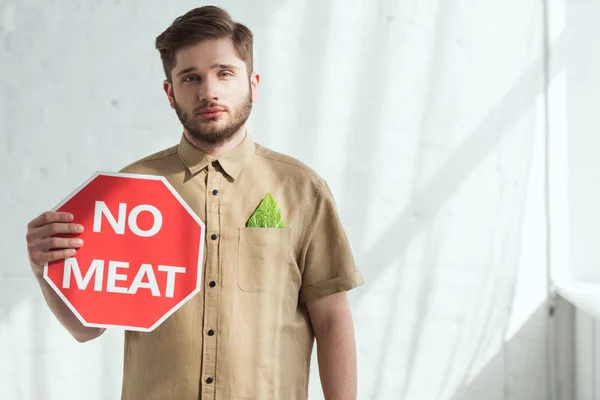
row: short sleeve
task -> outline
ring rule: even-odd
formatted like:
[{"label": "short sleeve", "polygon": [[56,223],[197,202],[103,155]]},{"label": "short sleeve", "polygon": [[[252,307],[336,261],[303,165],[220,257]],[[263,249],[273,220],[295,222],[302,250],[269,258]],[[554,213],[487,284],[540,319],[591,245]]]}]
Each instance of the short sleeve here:
[{"label": "short sleeve", "polygon": [[300,301],[305,302],[315,300],[329,295],[359,287],[364,283],[362,276],[356,266],[354,257],[346,234],[343,228],[332,194],[326,182],[321,182],[315,196],[312,208],[308,213],[301,242],[299,264],[302,274],[302,285],[300,291]]}]

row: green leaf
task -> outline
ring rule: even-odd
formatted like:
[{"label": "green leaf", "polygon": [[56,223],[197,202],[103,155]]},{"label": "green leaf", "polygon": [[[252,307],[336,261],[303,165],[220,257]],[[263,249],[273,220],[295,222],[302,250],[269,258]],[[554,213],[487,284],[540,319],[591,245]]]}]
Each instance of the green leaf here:
[{"label": "green leaf", "polygon": [[280,228],[285,228],[285,224],[282,217],[280,208],[271,193],[268,193],[259,205],[247,223],[247,227],[257,227]]}]

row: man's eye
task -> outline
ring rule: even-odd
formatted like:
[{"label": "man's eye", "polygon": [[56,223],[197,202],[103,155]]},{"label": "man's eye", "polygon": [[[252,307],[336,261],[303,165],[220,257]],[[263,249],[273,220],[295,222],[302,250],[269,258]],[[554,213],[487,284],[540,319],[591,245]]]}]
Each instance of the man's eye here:
[{"label": "man's eye", "polygon": [[188,76],[183,79],[184,82],[190,82],[196,80],[197,80],[198,77],[196,76]]},{"label": "man's eye", "polygon": [[229,72],[223,72],[220,74],[221,76],[232,77],[233,75],[233,74]]}]

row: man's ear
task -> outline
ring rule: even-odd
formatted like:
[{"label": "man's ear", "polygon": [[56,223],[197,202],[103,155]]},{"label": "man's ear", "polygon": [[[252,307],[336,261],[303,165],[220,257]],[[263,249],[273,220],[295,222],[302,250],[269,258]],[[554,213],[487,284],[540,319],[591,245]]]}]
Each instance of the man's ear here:
[{"label": "man's ear", "polygon": [[260,82],[260,76],[258,73],[254,72],[250,76],[251,94],[252,102],[256,102],[258,97],[258,90]]},{"label": "man's ear", "polygon": [[167,79],[165,79],[163,83],[163,88],[168,97],[171,108],[175,109],[175,103],[172,83]]}]

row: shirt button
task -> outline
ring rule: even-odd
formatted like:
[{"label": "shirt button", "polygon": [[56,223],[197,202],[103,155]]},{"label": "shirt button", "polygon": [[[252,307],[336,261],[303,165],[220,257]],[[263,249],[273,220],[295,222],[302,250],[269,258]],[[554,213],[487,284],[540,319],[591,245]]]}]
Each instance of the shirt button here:
[{"label": "shirt button", "polygon": [[212,164],[213,167],[217,168],[219,165],[218,161],[213,161]]},{"label": "shirt button", "polygon": [[215,281],[211,281],[209,284],[210,287],[213,288],[216,286],[216,282]]},{"label": "shirt button", "polygon": [[212,194],[215,196],[217,196],[219,192],[219,191],[215,189],[215,190],[212,191]]},{"label": "shirt button", "polygon": [[212,377],[208,377],[206,380],[206,383],[209,384],[210,384],[214,381]]},{"label": "shirt button", "polygon": [[213,336],[215,333],[216,332],[212,329],[211,328],[208,332],[209,337],[210,336]]}]

